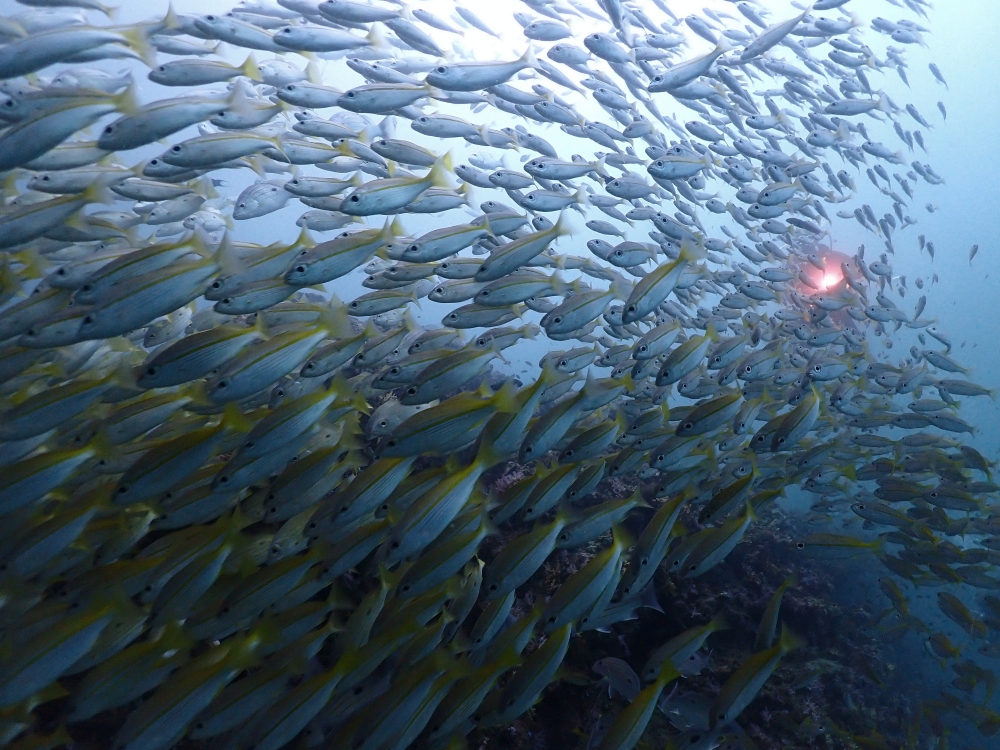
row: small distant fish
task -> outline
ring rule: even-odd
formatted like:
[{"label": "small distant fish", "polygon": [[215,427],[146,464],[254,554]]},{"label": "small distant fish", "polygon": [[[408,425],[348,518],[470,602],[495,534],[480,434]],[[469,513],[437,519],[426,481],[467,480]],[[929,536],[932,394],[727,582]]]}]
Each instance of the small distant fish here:
[{"label": "small distant fish", "polygon": [[940,70],[936,64],[932,62],[927,65],[934,78],[939,82],[947,87],[948,87],[947,83],[944,78]]},{"label": "small distant fish", "polygon": [[627,662],[613,657],[607,657],[594,663],[593,670],[607,679],[609,683],[609,695],[613,690],[630,702],[634,700],[641,688],[639,677]]}]

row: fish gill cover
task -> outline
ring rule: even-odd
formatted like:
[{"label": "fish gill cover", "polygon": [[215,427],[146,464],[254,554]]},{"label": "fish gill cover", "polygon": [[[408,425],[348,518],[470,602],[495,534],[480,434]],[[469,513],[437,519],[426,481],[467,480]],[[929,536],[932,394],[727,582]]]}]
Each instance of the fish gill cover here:
[{"label": "fish gill cover", "polygon": [[[794,7],[721,2],[684,18],[670,0],[531,0],[515,6],[247,0],[227,12],[151,14],[138,0],[112,10],[93,0],[23,0],[0,19],[0,165],[5,177],[0,229],[0,746],[161,750],[183,748],[711,748],[988,746],[1000,729],[990,660],[1000,656],[1000,533],[991,461],[975,448],[960,406],[994,396],[971,379],[924,297],[935,280],[894,271],[896,248],[935,252],[913,215],[944,180],[922,153],[947,110],[919,111],[900,84],[946,91],[942,71],[908,68],[908,51],[929,37],[930,3],[823,0]],[[848,222],[869,235],[860,248],[838,244]]]}]

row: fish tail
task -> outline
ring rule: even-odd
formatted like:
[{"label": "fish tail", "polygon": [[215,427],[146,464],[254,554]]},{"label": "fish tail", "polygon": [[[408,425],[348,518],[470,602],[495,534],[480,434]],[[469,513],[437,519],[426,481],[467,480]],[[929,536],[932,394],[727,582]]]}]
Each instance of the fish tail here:
[{"label": "fish tail", "polygon": [[609,290],[614,297],[623,301],[627,300],[633,291],[633,287],[623,276],[616,274],[611,283]]},{"label": "fish tail", "polygon": [[253,327],[262,340],[270,339],[270,332],[264,315],[258,312]]},{"label": "fish tail", "polygon": [[253,426],[253,422],[246,417],[238,405],[231,401],[226,403],[220,425],[225,430],[235,433],[248,433]]},{"label": "fish tail", "polygon": [[567,220],[565,211],[560,213],[560,214],[552,230],[557,237],[561,236],[574,234],[570,228],[568,220]]},{"label": "fish tail", "polygon": [[[112,97],[112,101],[115,105],[116,109],[123,114],[131,115],[139,111],[141,105],[140,104],[137,92],[137,84],[133,81],[120,93]],[[141,171],[136,176],[142,177]]]},{"label": "fish tail", "polygon": [[721,613],[714,616],[708,625],[711,631],[714,632],[728,629],[729,625],[726,620],[723,614]]},{"label": "fish tail", "polygon": [[675,680],[680,678],[681,675],[673,663],[672,659],[665,659],[661,665],[655,681],[659,684],[665,685]]},{"label": "fish tail", "polygon": [[635,538],[622,524],[615,524],[612,530],[614,543],[619,545],[622,550],[625,550],[635,545]]},{"label": "fish tail", "polygon": [[519,62],[526,68],[536,68],[538,64],[536,56],[532,45],[529,44],[526,50],[519,59]]},{"label": "fish tail", "polygon": [[805,641],[794,633],[783,623],[779,642],[779,646],[781,653],[787,653],[792,650],[799,648],[805,645]]},{"label": "fish tail", "polygon": [[126,40],[129,47],[133,49],[150,69],[155,69],[157,65],[157,52],[150,42],[151,36],[164,28],[162,24],[172,15],[172,8],[170,8],[164,20],[159,22],[123,29],[118,32]]},{"label": "fish tail", "polygon": [[233,244],[231,233],[227,230],[223,234],[222,240],[214,254],[215,263],[221,272],[228,275],[240,275],[246,272],[246,267],[242,260],[238,255]]},{"label": "fish tail", "polygon": [[594,170],[596,172],[603,177],[610,177],[605,167],[606,155],[600,156],[595,165]]},{"label": "fish tail", "polygon": [[712,53],[717,57],[732,51],[734,47],[725,36],[721,36]]},{"label": "fish tail", "polygon": [[512,413],[516,412],[518,407],[515,388],[512,381],[508,380],[504,384],[492,397],[494,406],[498,412],[505,413]]},{"label": "fish tail", "polygon": [[381,29],[379,24],[372,24],[372,25],[366,37],[371,47],[382,50],[390,48],[384,33]]},{"label": "fish tail", "polygon": [[318,326],[327,330],[334,338],[345,338],[353,335],[353,329],[345,307],[339,300],[333,297],[328,305],[319,316],[318,322]]},{"label": "fish tail", "polygon": [[110,190],[111,178],[106,178],[96,180],[79,196],[88,203],[93,203],[112,204],[118,197]]},{"label": "fish tail", "polygon": [[260,76],[259,69],[255,59],[251,52],[240,67],[241,72],[245,77],[258,82],[262,80]]},{"label": "fish tail", "polygon": [[446,188],[451,187],[447,177],[448,173],[453,170],[451,152],[448,152],[436,160],[427,177],[432,186]]},{"label": "fish tail", "polygon": [[507,453],[498,449],[495,444],[492,437],[484,431],[481,436],[475,460],[475,462],[486,468],[492,467],[504,462],[508,457]]}]

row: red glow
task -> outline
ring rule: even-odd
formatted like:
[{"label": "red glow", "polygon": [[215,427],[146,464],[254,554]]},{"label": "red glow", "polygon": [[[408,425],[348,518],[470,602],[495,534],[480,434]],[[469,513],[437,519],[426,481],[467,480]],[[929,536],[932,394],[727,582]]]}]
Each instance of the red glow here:
[{"label": "red glow", "polygon": [[842,262],[851,261],[850,257],[840,252],[826,248],[821,248],[819,255],[822,260],[824,268],[820,268],[808,261],[800,260],[797,265],[797,269],[801,276],[808,279],[809,283],[800,280],[796,287],[800,294],[807,295],[825,294],[843,285],[843,273],[841,267]]},{"label": "red glow", "polygon": [[819,283],[820,290],[823,291],[827,290],[837,285],[842,281],[843,277],[841,273],[827,270],[823,275]]}]

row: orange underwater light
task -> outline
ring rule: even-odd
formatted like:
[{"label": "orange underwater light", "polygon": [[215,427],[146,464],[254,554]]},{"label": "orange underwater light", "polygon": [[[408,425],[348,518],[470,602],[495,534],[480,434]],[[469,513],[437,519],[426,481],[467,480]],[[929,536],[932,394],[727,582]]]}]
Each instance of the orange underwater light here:
[{"label": "orange underwater light", "polygon": [[843,274],[838,271],[832,271],[828,268],[823,274],[821,281],[820,279],[819,287],[822,292],[838,285],[843,279]]},{"label": "orange underwater light", "polygon": [[[843,272],[841,266],[842,262],[850,262],[851,258],[843,253],[821,246],[813,259],[803,259],[798,263],[799,281],[797,291],[804,295],[824,294],[841,286],[844,282]],[[818,259],[819,265],[813,261]]]}]

